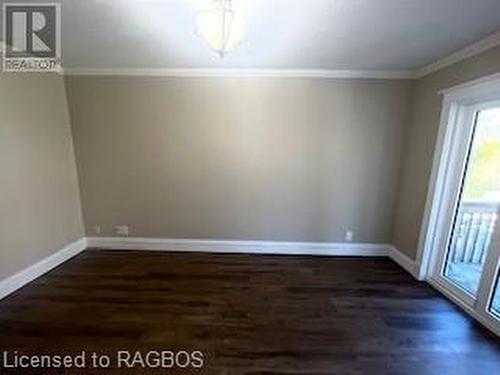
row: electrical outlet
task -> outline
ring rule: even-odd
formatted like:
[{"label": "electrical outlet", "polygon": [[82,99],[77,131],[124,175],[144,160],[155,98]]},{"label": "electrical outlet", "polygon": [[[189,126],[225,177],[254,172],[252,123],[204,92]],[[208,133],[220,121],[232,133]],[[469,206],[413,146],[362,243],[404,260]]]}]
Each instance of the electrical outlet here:
[{"label": "electrical outlet", "polygon": [[97,234],[101,234],[101,226],[99,225],[95,225],[94,228],[94,233]]},{"label": "electrical outlet", "polygon": [[353,240],[353,232],[351,230],[347,230],[345,234],[345,240],[348,242],[352,242]]},{"label": "electrical outlet", "polygon": [[127,225],[116,225],[118,226],[114,226],[114,232],[116,235],[123,236],[128,236],[129,234],[129,226]]}]

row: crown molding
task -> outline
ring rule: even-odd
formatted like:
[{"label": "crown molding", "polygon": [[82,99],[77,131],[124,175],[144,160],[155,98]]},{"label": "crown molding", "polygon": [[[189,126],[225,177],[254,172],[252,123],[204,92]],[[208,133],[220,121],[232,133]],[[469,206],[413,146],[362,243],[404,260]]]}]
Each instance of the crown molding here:
[{"label": "crown molding", "polygon": [[138,76],[210,78],[216,77],[241,78],[307,78],[386,79],[419,79],[432,73],[464,60],[482,53],[500,44],[500,30],[479,41],[457,51],[432,63],[415,70],[345,70],[311,69],[242,69],[220,68],[170,68],[166,69],[158,68],[153,69],[133,68],[124,69],[98,68],[65,68],[63,74],[68,75],[89,76]]},{"label": "crown molding", "polygon": [[292,69],[197,69],[99,69],[73,68],[67,68],[63,70],[65,75],[85,75],[108,76],[147,76],[170,77],[200,77],[198,78],[211,77],[258,78],[262,77],[273,78],[343,78],[376,79],[413,79],[415,74],[411,71],[350,70],[314,70],[304,69],[300,70]]},{"label": "crown molding", "polygon": [[499,31],[455,52],[432,63],[420,68],[415,71],[414,76],[418,79],[449,66],[479,54],[499,45],[500,45],[500,31]]}]

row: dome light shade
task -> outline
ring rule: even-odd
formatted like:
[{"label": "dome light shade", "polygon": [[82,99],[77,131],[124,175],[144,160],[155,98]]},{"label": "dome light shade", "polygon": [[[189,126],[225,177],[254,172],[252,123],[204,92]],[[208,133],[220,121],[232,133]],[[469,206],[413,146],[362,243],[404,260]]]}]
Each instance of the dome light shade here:
[{"label": "dome light shade", "polygon": [[246,30],[245,24],[239,15],[233,10],[231,0],[214,0],[214,9],[206,10],[199,13],[197,21],[197,34],[203,38],[210,48],[214,50],[222,59],[226,53],[235,51],[245,36]]}]

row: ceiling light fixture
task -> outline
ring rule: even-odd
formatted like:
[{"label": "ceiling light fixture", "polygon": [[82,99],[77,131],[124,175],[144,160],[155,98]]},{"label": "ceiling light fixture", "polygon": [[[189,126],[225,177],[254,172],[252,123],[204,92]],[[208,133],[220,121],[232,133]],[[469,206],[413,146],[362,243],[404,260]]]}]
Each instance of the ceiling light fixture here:
[{"label": "ceiling light fixture", "polygon": [[235,12],[232,0],[213,0],[214,4],[214,8],[209,10],[201,11],[198,16],[197,23],[197,34],[202,37],[211,49],[212,49],[222,58],[229,52],[235,51],[243,39],[246,32],[246,27],[240,15]]}]

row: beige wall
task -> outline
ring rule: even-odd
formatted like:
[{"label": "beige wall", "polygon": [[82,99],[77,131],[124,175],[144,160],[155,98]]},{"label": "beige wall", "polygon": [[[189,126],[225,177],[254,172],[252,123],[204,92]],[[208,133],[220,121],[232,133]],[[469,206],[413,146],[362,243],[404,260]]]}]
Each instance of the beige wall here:
[{"label": "beige wall", "polygon": [[62,77],[50,74],[0,74],[0,273],[0,280],[11,275],[24,268],[33,264],[83,236],[83,230],[73,149],[64,86]]},{"label": "beige wall", "polygon": [[389,242],[392,236],[393,216],[397,188],[401,144],[410,113],[411,81],[382,80],[278,79],[178,79],[170,78],[69,76],[66,81],[78,166],[86,231],[93,236],[95,224],[101,226],[103,235],[112,235],[113,224],[131,224],[132,236],[309,241],[343,241],[346,228],[352,228],[356,242]]},{"label": "beige wall", "polygon": [[398,206],[397,207],[393,241],[396,247],[415,260],[419,233],[425,204],[428,183],[431,171],[434,148],[438,129],[441,106],[441,98],[438,94],[439,90],[488,75],[500,72],[500,47],[496,47],[479,55],[438,71],[421,79],[416,82],[414,95],[412,120],[406,143],[406,152],[404,158],[404,166],[402,171]]},{"label": "beige wall", "polygon": [[[500,46],[429,75],[415,82],[392,80],[276,79],[182,79],[143,77],[66,77],[66,83],[77,156],[86,232],[93,236],[94,226],[101,225],[103,235],[113,235],[113,225],[131,224],[132,236],[308,241],[343,241],[346,229],[354,230],[355,242],[392,242],[408,256],[415,258],[441,108],[438,90],[500,71]],[[9,276],[83,236],[78,188],[63,78],[53,75],[10,75],[0,74],[0,209],[0,279]]]}]

